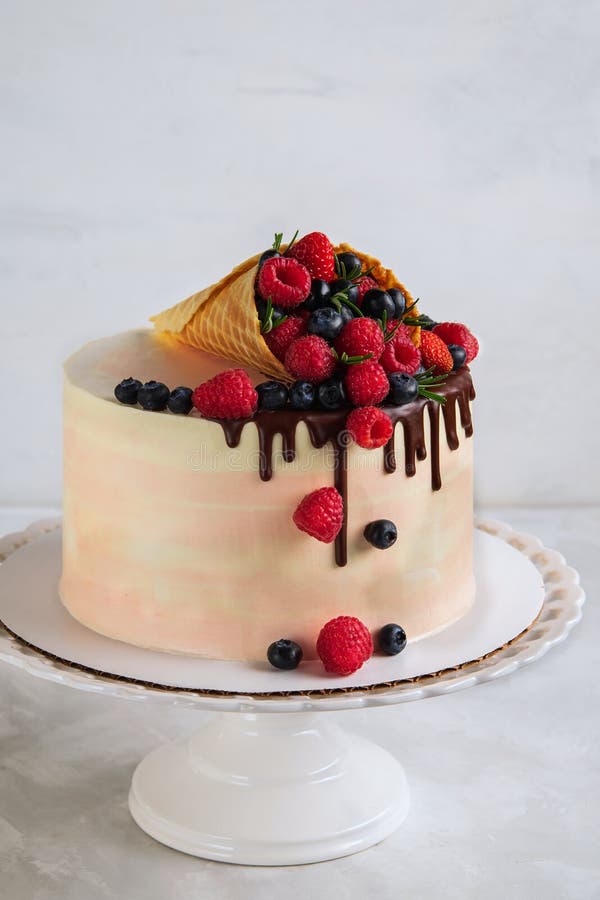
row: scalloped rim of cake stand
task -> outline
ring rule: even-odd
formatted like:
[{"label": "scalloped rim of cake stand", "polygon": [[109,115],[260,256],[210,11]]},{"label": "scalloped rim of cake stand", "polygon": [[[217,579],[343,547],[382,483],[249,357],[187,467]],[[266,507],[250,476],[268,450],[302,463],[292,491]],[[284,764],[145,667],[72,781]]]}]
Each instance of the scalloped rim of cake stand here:
[{"label": "scalloped rim of cake stand", "polygon": [[[582,615],[581,608],[585,599],[577,571],[569,566],[558,551],[546,548],[536,536],[514,530],[503,522],[487,519],[476,519],[477,528],[508,543],[531,561],[542,577],[545,593],[541,613],[525,631],[500,648],[480,658],[449,669],[393,683],[361,687],[336,687],[287,695],[281,691],[266,695],[205,693],[139,683],[132,680],[101,674],[53,657],[23,641],[4,627],[0,632],[0,659],[23,669],[33,675],[80,689],[128,699],[155,700],[188,707],[193,706],[215,711],[252,713],[259,712],[303,712],[385,706],[444,694],[496,679],[540,658],[553,646],[564,640]],[[60,517],[35,522],[23,531],[0,538],[0,563],[18,549],[41,535],[56,530],[60,525]]]}]

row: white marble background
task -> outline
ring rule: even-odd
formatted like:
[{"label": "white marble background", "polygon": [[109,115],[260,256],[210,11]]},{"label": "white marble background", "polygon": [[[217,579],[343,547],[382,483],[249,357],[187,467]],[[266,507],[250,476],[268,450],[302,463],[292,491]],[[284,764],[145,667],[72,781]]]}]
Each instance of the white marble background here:
[{"label": "white marble background", "polygon": [[149,315],[199,288],[269,241],[274,230],[319,229],[378,253],[395,268],[433,316],[467,321],[481,338],[483,354],[476,366],[478,489],[480,502],[559,503],[600,501],[600,432],[592,417],[600,319],[597,287],[600,163],[600,5],[596,2],[499,0],[455,3],[382,0],[285,4],[272,0],[213,3],[191,0],[76,2],[72,0],[4,0],[0,7],[1,202],[0,219],[0,370],[3,398],[0,504],[57,504],[60,499],[60,361],[85,340],[144,323]]}]

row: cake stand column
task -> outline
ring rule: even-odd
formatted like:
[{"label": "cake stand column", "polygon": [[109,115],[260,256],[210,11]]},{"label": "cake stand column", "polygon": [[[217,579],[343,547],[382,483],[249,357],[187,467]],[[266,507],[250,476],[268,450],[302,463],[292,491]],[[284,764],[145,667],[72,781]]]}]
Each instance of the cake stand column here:
[{"label": "cake stand column", "polygon": [[156,840],[184,852],[214,860],[253,865],[286,865],[310,863],[351,854],[379,842],[397,828],[407,815],[410,798],[403,768],[387,751],[362,737],[349,734],[322,713],[261,713],[256,714],[224,713],[212,718],[192,737],[157,748],[139,764],[134,774],[129,797],[131,814],[139,826]]}]

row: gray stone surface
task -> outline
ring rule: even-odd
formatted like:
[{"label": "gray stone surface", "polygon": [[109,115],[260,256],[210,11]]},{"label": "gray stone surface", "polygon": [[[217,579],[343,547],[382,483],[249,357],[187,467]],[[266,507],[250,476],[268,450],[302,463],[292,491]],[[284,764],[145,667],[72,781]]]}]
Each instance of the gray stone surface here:
[{"label": "gray stone surface", "polygon": [[[412,786],[412,809],[404,826],[383,844],[355,856],[314,866],[272,869],[230,866],[189,857],[161,846],[139,830],[129,816],[126,800],[130,777],[139,759],[158,743],[192,732],[205,714],[91,695],[41,681],[5,665],[0,666],[0,897],[5,900],[182,900],[196,897],[256,900],[271,896],[357,898],[432,900],[531,898],[582,900],[600,896],[598,791],[600,783],[597,760],[600,741],[598,670],[600,637],[600,616],[597,604],[600,509],[494,510],[515,526],[538,534],[548,546],[556,546],[580,572],[588,597],[583,620],[567,641],[534,665],[498,681],[452,695],[386,709],[336,714],[347,728],[370,736],[401,758]],[[33,518],[30,514],[0,516],[1,532],[20,526]]]}]

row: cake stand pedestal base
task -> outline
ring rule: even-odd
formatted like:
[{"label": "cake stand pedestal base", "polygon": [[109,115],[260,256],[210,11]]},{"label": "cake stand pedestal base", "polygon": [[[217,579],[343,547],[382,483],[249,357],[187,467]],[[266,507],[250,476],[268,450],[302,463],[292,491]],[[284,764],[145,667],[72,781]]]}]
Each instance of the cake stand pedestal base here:
[{"label": "cake stand pedestal base", "polygon": [[260,865],[287,865],[311,863],[352,854],[376,844],[396,829],[407,815],[409,804],[408,786],[402,767],[386,750],[361,737],[351,735],[323,716],[309,713],[267,714],[222,713],[211,720],[193,737],[157,748],[139,764],[134,774],[129,797],[130,813],[141,828],[158,841],[189,854],[232,863]]}]

